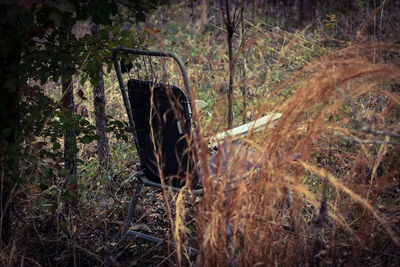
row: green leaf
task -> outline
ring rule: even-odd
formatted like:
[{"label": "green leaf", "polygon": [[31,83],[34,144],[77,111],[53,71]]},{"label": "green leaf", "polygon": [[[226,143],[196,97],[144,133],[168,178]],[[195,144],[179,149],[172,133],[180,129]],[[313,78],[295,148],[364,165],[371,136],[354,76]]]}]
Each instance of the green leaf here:
[{"label": "green leaf", "polygon": [[110,73],[112,68],[112,63],[108,63],[107,66],[107,73]]},{"label": "green leaf", "polygon": [[69,173],[69,170],[64,168],[60,169],[58,172],[59,176],[64,177]]},{"label": "green leaf", "polygon": [[93,141],[93,137],[88,135],[86,135],[82,137],[80,141],[85,144],[88,144],[92,142]]},{"label": "green leaf", "polygon": [[88,76],[86,75],[82,75],[80,81],[80,83],[83,87],[84,85],[88,79]]},{"label": "green leaf", "polygon": [[73,154],[74,154],[78,153],[79,149],[74,145],[73,145],[68,149],[67,149],[66,153]]},{"label": "green leaf", "polygon": [[81,119],[80,121],[80,125],[82,126],[86,126],[91,124],[90,123],[89,121],[85,119]]},{"label": "green leaf", "polygon": [[57,150],[61,148],[61,144],[59,143],[54,143],[53,146],[53,150]]},{"label": "green leaf", "polygon": [[50,187],[49,186],[46,182],[44,182],[42,181],[39,186],[40,188],[40,190],[44,191],[45,190]]},{"label": "green leaf", "polygon": [[75,184],[77,181],[77,177],[73,175],[69,175],[71,176],[68,176],[67,183],[70,184]]},{"label": "green leaf", "polygon": [[122,26],[119,25],[115,26],[112,30],[113,35],[117,35],[120,31],[121,27]]},{"label": "green leaf", "polygon": [[66,200],[70,202],[71,202],[75,199],[76,193],[74,190],[67,190],[65,194],[65,200]]},{"label": "green leaf", "polygon": [[109,36],[109,29],[102,29],[98,32],[100,33],[98,34],[100,39],[107,39]]}]

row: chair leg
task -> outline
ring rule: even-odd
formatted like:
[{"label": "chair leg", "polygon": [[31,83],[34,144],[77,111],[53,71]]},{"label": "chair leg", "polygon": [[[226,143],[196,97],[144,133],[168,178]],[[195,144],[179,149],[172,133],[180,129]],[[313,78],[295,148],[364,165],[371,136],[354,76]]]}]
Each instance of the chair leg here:
[{"label": "chair leg", "polygon": [[135,192],[130,203],[127,215],[125,220],[124,223],[121,236],[121,240],[122,242],[125,238],[129,228],[132,220],[135,216],[135,211],[136,203],[141,191],[143,184],[139,182],[136,185]]},{"label": "chair leg", "polygon": [[289,189],[287,189],[287,206],[289,210],[290,208],[290,223],[291,221],[290,229],[292,232],[296,232],[296,231],[295,227],[297,223],[295,211],[292,208],[292,197],[291,193]]}]

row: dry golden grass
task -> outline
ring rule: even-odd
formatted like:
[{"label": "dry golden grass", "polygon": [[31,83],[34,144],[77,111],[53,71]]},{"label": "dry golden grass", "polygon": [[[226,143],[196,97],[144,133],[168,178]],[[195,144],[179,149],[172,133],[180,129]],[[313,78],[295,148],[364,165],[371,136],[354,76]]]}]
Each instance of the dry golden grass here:
[{"label": "dry golden grass", "polygon": [[[230,266],[327,264],[331,265],[367,262],[369,257],[373,257],[376,264],[397,262],[400,240],[398,220],[399,183],[400,99],[396,87],[400,82],[400,69],[398,65],[377,60],[376,50],[388,56],[398,54],[400,47],[388,44],[354,45],[326,55],[310,63],[286,80],[295,89],[293,94],[272,111],[283,113],[275,128],[243,139],[241,144],[257,152],[246,158],[255,166],[245,175],[243,151],[226,156],[219,154],[220,160],[228,159],[227,167],[218,165],[215,173],[203,178],[204,193],[196,211],[197,237],[201,253],[200,266]],[[174,237],[179,244],[186,232],[183,193],[177,197]],[[266,103],[257,107],[262,115],[263,108],[269,106],[269,99],[265,99]],[[287,208],[288,194],[294,199],[291,207]],[[210,156],[204,151],[200,158],[205,162]],[[285,84],[274,90],[279,91]],[[179,246],[178,255],[183,250]]]}]

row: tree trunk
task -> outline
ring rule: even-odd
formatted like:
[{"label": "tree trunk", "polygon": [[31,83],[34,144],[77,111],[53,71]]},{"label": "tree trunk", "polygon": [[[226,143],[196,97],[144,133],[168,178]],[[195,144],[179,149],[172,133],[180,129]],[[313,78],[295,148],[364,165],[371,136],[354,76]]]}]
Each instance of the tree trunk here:
[{"label": "tree trunk", "polygon": [[[106,121],[106,111],[105,113],[106,102],[104,86],[103,71],[101,64],[98,65],[99,73],[99,80],[97,84],[93,87],[94,103],[95,116],[96,128],[96,134],[100,137],[97,141],[97,152],[99,163],[101,168],[108,167],[109,163],[110,154],[109,143],[106,130],[107,126]],[[91,26],[91,33],[97,36],[99,29],[97,25],[93,24]]]},{"label": "tree trunk", "polygon": [[[74,181],[76,180],[77,172],[77,152],[76,133],[74,129],[69,129],[65,132],[64,139],[64,167],[69,171],[69,175],[74,177]],[[70,76],[67,81],[62,81],[62,88],[63,100],[62,100],[64,107],[68,109],[72,115],[74,112],[74,97],[73,92],[72,77]]]},{"label": "tree trunk", "polygon": [[228,112],[227,116],[228,122],[228,129],[231,129],[233,126],[233,82],[234,76],[233,71],[234,73],[233,57],[233,53],[232,42],[233,32],[232,30],[228,30],[228,36],[227,41],[228,39],[229,59],[229,83],[227,96],[228,98]]},{"label": "tree trunk", "polygon": [[252,7],[251,18],[254,19],[256,15],[256,0],[253,0],[252,3]]},{"label": "tree trunk", "polygon": [[193,20],[195,12],[195,9],[194,0],[188,0],[187,6],[190,10],[190,19]]},{"label": "tree trunk", "polygon": [[229,59],[229,82],[227,95],[228,101],[228,108],[227,117],[228,129],[231,129],[233,126],[233,84],[234,74],[233,53],[233,48],[232,43],[233,35],[234,31],[233,24],[230,13],[230,2],[231,1],[227,0],[225,1],[226,15],[226,21],[225,21],[227,32],[228,51]]},{"label": "tree trunk", "polygon": [[304,0],[303,3],[304,4],[303,8],[304,16],[307,21],[313,21],[315,17],[314,15],[317,2],[316,0]]},{"label": "tree trunk", "polygon": [[0,132],[3,140],[0,140],[0,192],[1,196],[0,211],[0,234],[1,240],[0,245],[0,249],[9,243],[11,236],[11,220],[10,222],[11,191],[19,176],[19,158],[20,156],[16,137],[19,126],[19,97],[17,84],[12,80],[16,78],[14,72],[13,74],[11,68],[20,65],[21,48],[17,46],[1,56],[0,75],[0,105],[3,107],[0,111]]},{"label": "tree trunk", "polygon": [[295,4],[296,8],[296,17],[300,24],[301,23],[308,22],[314,19],[314,13],[317,5],[317,1],[315,0],[296,0]]},{"label": "tree trunk", "polygon": [[214,0],[214,22],[217,27],[219,27],[221,25],[218,5],[218,0]]},{"label": "tree trunk", "polygon": [[[246,55],[245,51],[242,51],[242,57],[240,63],[240,68],[241,84],[240,88],[242,93],[242,102],[243,108],[242,112],[243,120],[243,124],[247,123],[247,98],[246,77],[246,68],[245,70],[246,64]],[[240,45],[241,49],[244,46],[245,42],[245,27],[243,15],[243,8],[241,11],[241,40]]]},{"label": "tree trunk", "polygon": [[295,3],[296,18],[299,23],[301,24],[303,22],[304,18],[303,1],[304,0],[296,0]]},{"label": "tree trunk", "polygon": [[[77,168],[77,151],[76,132],[73,128],[75,127],[72,122],[73,127],[67,129],[64,135],[64,168],[68,170],[69,174],[66,181],[68,187],[72,189],[76,188]],[[62,76],[62,99],[63,107],[69,110],[70,114],[74,115],[75,111],[74,98],[73,92],[72,75]],[[70,37],[72,28],[67,26],[61,28],[63,38],[67,41]]]},{"label": "tree trunk", "polygon": [[109,147],[109,143],[106,130],[107,129],[105,108],[106,106],[106,102],[104,88],[103,71],[100,65],[99,76],[100,79],[98,84],[93,88],[94,100],[95,117],[96,125],[96,134],[100,137],[97,141],[97,151],[99,163],[103,168],[109,166],[110,151]]}]

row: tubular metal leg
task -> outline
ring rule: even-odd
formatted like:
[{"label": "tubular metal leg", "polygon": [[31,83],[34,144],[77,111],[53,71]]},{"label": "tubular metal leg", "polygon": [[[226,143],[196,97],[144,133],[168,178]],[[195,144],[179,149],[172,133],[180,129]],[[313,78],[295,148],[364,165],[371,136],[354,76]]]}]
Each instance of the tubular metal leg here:
[{"label": "tubular metal leg", "polygon": [[132,220],[135,216],[135,211],[136,203],[142,188],[143,184],[139,182],[136,185],[135,192],[130,203],[127,216],[126,217],[123,227],[121,236],[121,240],[122,242],[125,238]]},{"label": "tubular metal leg", "polygon": [[[174,247],[177,247],[176,243],[171,241],[153,236],[145,234],[135,231],[130,230],[128,231],[127,231],[126,235],[132,235],[138,237],[142,239],[149,240],[149,241],[157,243],[161,243],[165,242]],[[184,244],[183,248],[188,252],[191,253],[200,254],[200,251],[197,249],[189,246],[185,246]]]},{"label": "tubular metal leg", "polygon": [[292,209],[292,197],[291,193],[289,189],[287,189],[287,206],[289,210],[290,208],[290,220],[291,226],[290,224],[290,229],[292,232],[296,232],[296,231],[295,227],[297,222],[296,217],[295,211],[293,210]]}]

